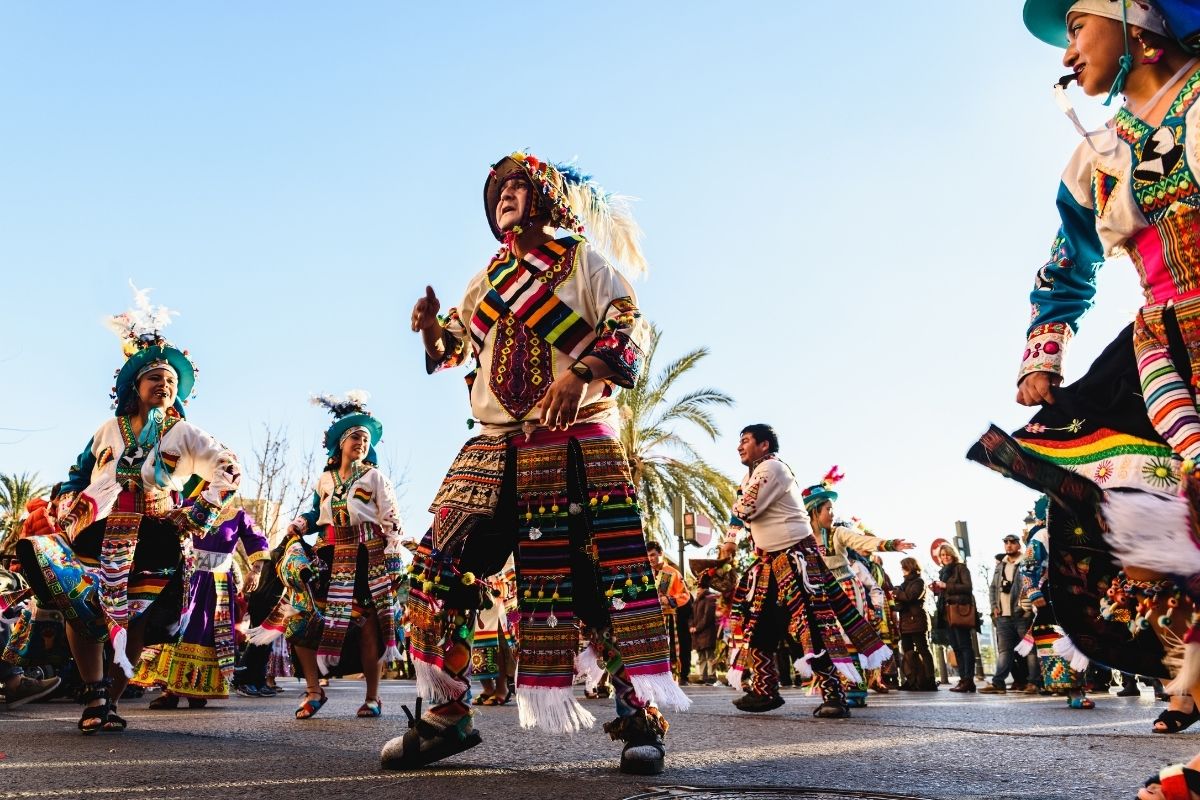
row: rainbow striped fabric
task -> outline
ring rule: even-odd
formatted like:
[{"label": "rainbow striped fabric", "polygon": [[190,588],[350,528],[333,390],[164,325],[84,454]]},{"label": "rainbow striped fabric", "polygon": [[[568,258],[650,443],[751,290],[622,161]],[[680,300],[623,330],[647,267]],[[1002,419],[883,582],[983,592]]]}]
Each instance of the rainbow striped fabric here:
[{"label": "rainbow striped fabric", "polygon": [[591,345],[595,337],[593,326],[558,298],[540,278],[541,273],[552,267],[570,249],[585,240],[579,236],[568,236],[545,244],[519,259],[506,249],[500,251],[488,267],[488,277],[491,288],[480,303],[471,319],[470,332],[476,351],[482,351],[485,338],[495,324],[505,313],[510,312],[539,337],[574,359],[581,357]]}]

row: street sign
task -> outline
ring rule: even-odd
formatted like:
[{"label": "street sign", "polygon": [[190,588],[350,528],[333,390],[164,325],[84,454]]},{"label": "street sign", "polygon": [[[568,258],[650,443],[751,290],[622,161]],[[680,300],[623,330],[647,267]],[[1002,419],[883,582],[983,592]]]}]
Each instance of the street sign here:
[{"label": "street sign", "polygon": [[714,526],[712,522],[706,515],[696,512],[687,512],[683,515],[684,525],[684,539],[688,544],[699,547],[706,547],[711,543],[714,533]]},{"label": "street sign", "polygon": [[930,553],[935,564],[940,563],[939,556],[939,551],[942,546],[951,542],[943,538],[937,538],[932,542]]}]

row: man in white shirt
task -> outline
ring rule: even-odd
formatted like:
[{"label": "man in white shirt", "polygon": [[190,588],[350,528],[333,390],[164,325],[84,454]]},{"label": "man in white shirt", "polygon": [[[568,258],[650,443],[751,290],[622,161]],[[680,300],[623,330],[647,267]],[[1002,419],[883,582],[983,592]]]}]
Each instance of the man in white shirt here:
[{"label": "man in white shirt", "polygon": [[748,469],[732,512],[747,525],[756,555],[734,594],[733,623],[735,639],[741,645],[731,664],[730,684],[738,687],[744,670],[750,669],[748,692],[733,703],[742,711],[766,712],[782,705],[775,654],[785,634],[794,642],[797,670],[801,678],[817,677],[824,700],[813,715],[830,719],[850,716],[839,674],[857,683],[861,678],[848,651],[843,636],[849,637],[862,653],[886,649],[872,626],[864,620],[826,565],[813,533],[801,492],[790,469],[777,458],[778,438],[771,426],[757,423],[743,429],[738,446],[739,458]]}]

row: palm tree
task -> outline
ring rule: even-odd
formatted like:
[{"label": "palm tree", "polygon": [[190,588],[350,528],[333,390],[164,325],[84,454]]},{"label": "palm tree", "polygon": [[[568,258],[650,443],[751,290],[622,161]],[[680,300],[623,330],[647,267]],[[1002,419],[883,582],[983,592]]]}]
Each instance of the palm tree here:
[{"label": "palm tree", "polygon": [[735,495],[733,481],[702,459],[691,443],[676,430],[677,423],[691,423],[714,441],[720,434],[711,411],[716,406],[733,406],[733,399],[719,390],[707,387],[688,392],[672,400],[667,398],[677,381],[694,368],[709,352],[707,347],[697,348],[668,364],[656,375],[651,375],[651,367],[662,333],[652,323],[649,342],[643,353],[643,363],[633,388],[619,393],[618,399],[622,420],[620,437],[628,458],[634,485],[644,510],[644,522],[649,538],[660,540],[664,533],[663,515],[671,508],[671,498],[681,498],[685,507],[701,512],[719,524],[728,518]]},{"label": "palm tree", "polygon": [[40,484],[36,472],[32,476],[24,472],[20,475],[0,473],[0,553],[9,553],[14,549],[22,513],[29,501],[49,494],[50,487]]}]

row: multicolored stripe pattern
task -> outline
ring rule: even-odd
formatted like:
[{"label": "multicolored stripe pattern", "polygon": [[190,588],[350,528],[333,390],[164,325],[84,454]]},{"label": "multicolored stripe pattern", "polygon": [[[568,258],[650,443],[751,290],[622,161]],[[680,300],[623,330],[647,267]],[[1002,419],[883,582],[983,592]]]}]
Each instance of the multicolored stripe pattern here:
[{"label": "multicolored stripe pattern", "polygon": [[523,261],[505,249],[500,251],[488,267],[488,277],[491,288],[475,311],[470,324],[470,331],[476,352],[481,351],[487,334],[505,313],[510,312],[540,338],[575,360],[583,355],[591,345],[595,335],[590,324],[557,297],[541,278],[541,274],[584,240],[579,236],[570,236],[549,242],[526,255]]},{"label": "multicolored stripe pattern", "polygon": [[[1139,376],[1150,421],[1158,433],[1170,444],[1173,451],[1185,458],[1197,458],[1200,454],[1200,418],[1190,388],[1173,362],[1169,352],[1164,317],[1165,306],[1145,306],[1139,313],[1134,326],[1134,344]],[[1185,341],[1198,341],[1190,334],[1200,334],[1200,297],[1179,302],[1175,307],[1176,318]],[[1192,364],[1193,374],[1197,365]]]}]

